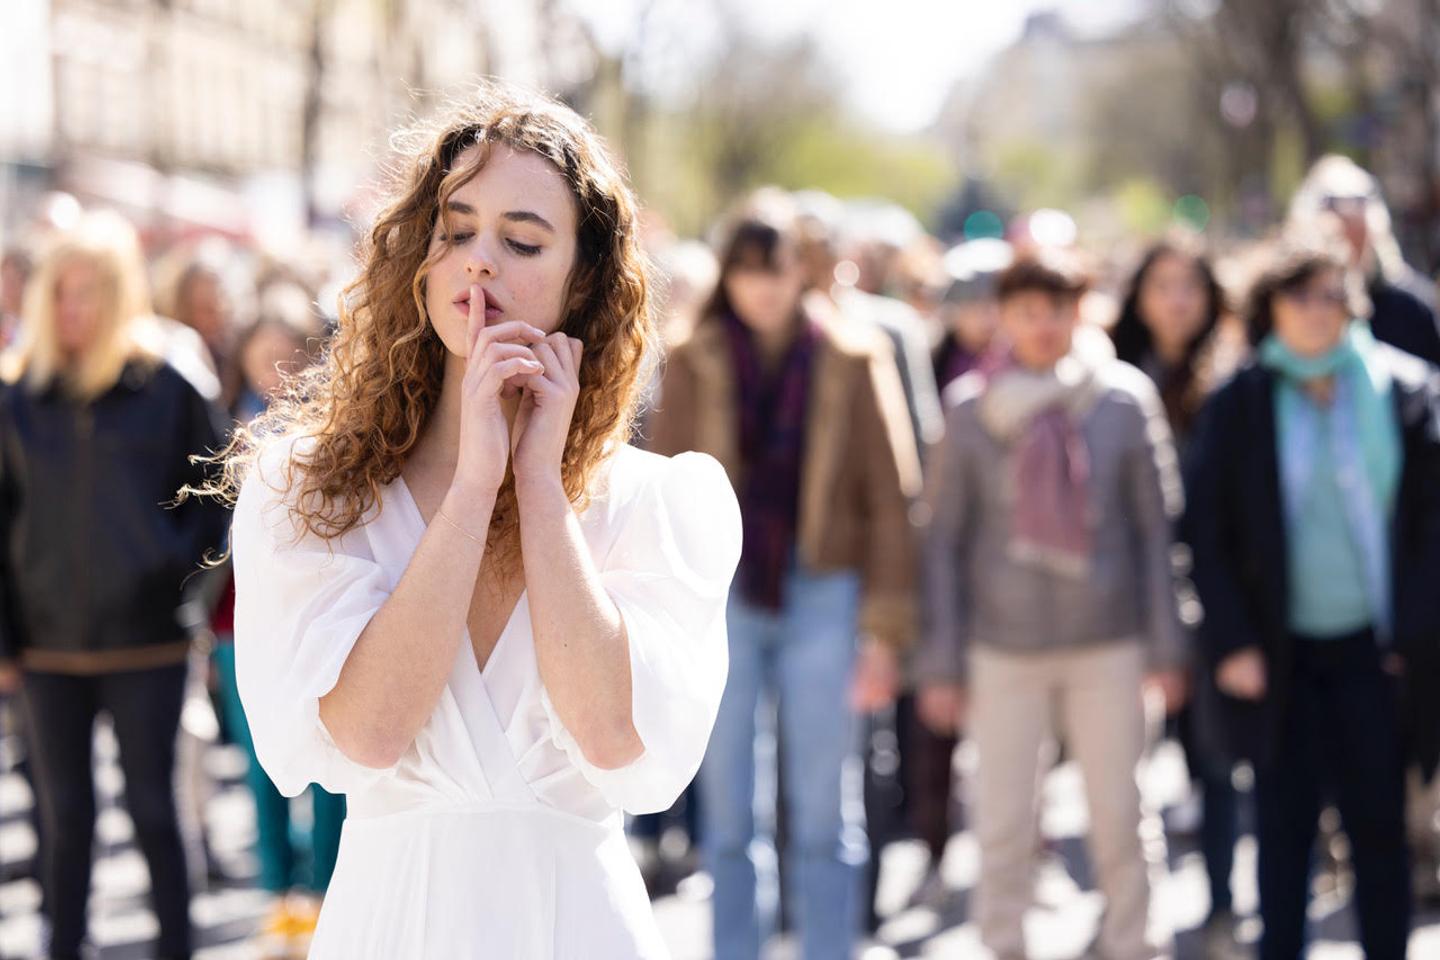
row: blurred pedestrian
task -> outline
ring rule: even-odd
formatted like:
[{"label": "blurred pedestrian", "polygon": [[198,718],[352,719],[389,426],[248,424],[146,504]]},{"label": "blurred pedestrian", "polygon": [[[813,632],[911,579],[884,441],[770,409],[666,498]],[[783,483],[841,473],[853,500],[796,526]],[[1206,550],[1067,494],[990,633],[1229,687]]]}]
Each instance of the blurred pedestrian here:
[{"label": "blurred pedestrian", "polygon": [[1176,236],[1154,243],[1144,252],[1128,283],[1117,320],[1111,332],[1117,358],[1144,371],[1158,388],[1178,450],[1183,454],[1196,416],[1210,392],[1232,373],[1245,352],[1243,341],[1230,335],[1222,323],[1226,315],[1226,298],[1209,261],[1195,240]]},{"label": "blurred pedestrian", "polygon": [[[858,270],[854,262],[843,258],[846,251],[859,251],[879,238],[845,231],[844,204],[822,191],[804,191],[794,195],[797,205],[798,255],[805,271],[807,293],[827,300],[844,320],[863,330],[878,332],[889,341],[911,428],[915,455],[920,457],[939,440],[943,428],[940,400],[930,364],[929,335],[925,318],[908,303],[893,296],[869,293],[856,286]],[[862,753],[865,763],[865,817],[870,856],[866,869],[863,896],[866,930],[873,932],[880,924],[877,902],[881,855],[885,845],[910,835],[905,783],[910,771],[905,732],[915,727],[913,697],[903,689],[891,710],[873,712],[866,718]],[[851,220],[850,231],[864,230],[869,223]]]},{"label": "blurred pedestrian", "polygon": [[[312,814],[308,831],[301,832],[291,820],[291,801],[278,790],[259,762],[236,682],[233,615],[234,599],[233,579],[227,564],[222,573],[226,580],[211,626],[216,639],[213,656],[217,674],[220,702],[229,735],[247,754],[246,780],[256,805],[261,887],[276,897],[262,926],[262,945],[273,944],[282,949],[301,945],[315,930],[323,897],[334,870],[345,813],[345,797],[312,784],[309,789]],[[249,425],[311,360],[321,332],[318,316],[313,315],[302,292],[298,298],[271,296],[270,302],[287,306],[283,312],[271,309],[237,336],[232,357],[239,366],[239,389],[231,416],[238,422]]]},{"label": "blurred pedestrian", "polygon": [[1343,238],[1349,268],[1358,274],[1367,294],[1368,306],[1365,316],[1376,339],[1440,366],[1440,317],[1437,313],[1436,285],[1405,262],[1394,233],[1390,213],[1375,177],[1347,157],[1332,154],[1316,161],[1294,196],[1290,207],[1288,229],[1297,235],[1315,237],[1334,230]]},{"label": "blurred pedestrian", "polygon": [[[1440,311],[1435,283],[1405,262],[1377,179],[1346,156],[1331,155],[1317,161],[1292,200],[1290,215],[1291,229],[1317,235],[1332,231],[1342,237],[1350,268],[1363,278],[1369,302],[1368,318],[1375,338],[1435,364],[1440,364]],[[1423,777],[1413,770],[1408,778],[1409,836],[1413,854],[1415,894],[1429,903],[1440,899],[1440,838],[1436,824],[1440,822],[1440,780],[1426,787]]]},{"label": "blurred pedestrian", "polygon": [[829,300],[843,319],[882,333],[889,341],[914,436],[914,445],[920,455],[938,439],[943,426],[937,389],[928,362],[928,336],[923,316],[903,300],[862,290],[856,283],[856,264],[843,258],[846,250],[860,251],[882,246],[880,239],[844,234],[843,205],[833,197],[816,190],[797,194],[797,254],[803,264],[806,291]]},{"label": "blurred pedestrian", "polygon": [[22,306],[25,287],[33,268],[32,258],[28,249],[18,245],[6,248],[0,255],[0,349],[7,347],[13,342],[17,334],[22,312]]},{"label": "blurred pedestrian", "polygon": [[195,352],[199,362],[218,383],[217,401],[224,410],[232,407],[238,387],[238,367],[230,361],[237,331],[233,298],[220,265],[220,248],[212,244],[198,249],[182,248],[165,255],[157,266],[158,284],[157,311],[159,322],[165,326],[167,335],[176,341],[174,349]]},{"label": "blurred pedestrian", "polygon": [[1230,747],[1256,765],[1262,960],[1297,960],[1304,954],[1312,856],[1321,803],[1335,800],[1354,859],[1361,945],[1368,960],[1405,957],[1411,906],[1404,819],[1401,677],[1409,670],[1412,703],[1428,704],[1428,766],[1433,770],[1436,687],[1434,680],[1440,616],[1433,594],[1440,572],[1440,387],[1433,367],[1375,340],[1364,320],[1365,302],[1342,251],[1288,244],[1278,249],[1251,293],[1245,323],[1257,356],[1211,398],[1202,414],[1188,463],[1190,502],[1184,529],[1194,555],[1194,578],[1204,610],[1201,643],[1222,695]]},{"label": "blurred pedestrian", "polygon": [[953,248],[945,255],[944,263],[951,280],[943,295],[938,311],[940,338],[932,352],[933,375],[941,391],[977,366],[988,349],[999,325],[999,306],[996,296],[997,279],[1013,261],[1014,255],[1009,244],[1000,239],[984,238],[966,242]]},{"label": "blurred pedestrian", "polygon": [[668,345],[683,339],[694,327],[701,309],[713,293],[718,267],[713,250],[700,240],[675,241],[655,255],[658,270],[663,280],[663,291],[658,295],[659,325],[662,342]]},{"label": "blurred pedestrian", "polygon": [[95,811],[92,746],[95,716],[108,712],[118,741],[127,807],[151,877],[151,901],[161,929],[156,955],[168,958],[190,956],[189,888],[174,799],[175,744],[184,690],[188,641],[176,615],[182,584],[223,534],[224,511],[192,500],[167,510],[181,488],[203,479],[188,457],[215,448],[218,437],[213,411],[179,374],[134,343],[135,326],[149,311],[144,278],[133,230],[117,216],[94,213],[51,241],[27,293],[21,337],[7,360],[0,409],[0,527],[5,547],[0,566],[5,602],[0,657],[19,663],[32,736],[45,834],[44,881],[53,924],[52,958],[78,958],[86,929]]},{"label": "blurred pedestrian", "polygon": [[[1145,251],[1128,284],[1117,321],[1111,332],[1119,359],[1143,370],[1157,386],[1182,463],[1193,424],[1203,402],[1239,359],[1237,345],[1231,343],[1222,324],[1226,308],[1224,295],[1207,258],[1194,240],[1177,236],[1156,242]],[[1217,728],[1219,707],[1212,679],[1204,671],[1194,681],[1191,697],[1176,719],[1179,736],[1201,803],[1200,841],[1210,892],[1210,906],[1204,926],[1207,953],[1220,958],[1238,950],[1230,879],[1238,836],[1237,793],[1232,780],[1234,763]]]},{"label": "blurred pedestrian", "polygon": [[745,542],[728,609],[730,675],[700,777],[705,856],[715,882],[713,927],[717,960],[759,957],[779,895],[768,833],[756,820],[758,785],[765,819],[772,819],[775,777],[768,769],[757,782],[758,709],[773,693],[777,702],[789,855],[787,902],[797,917],[803,956],[817,960],[848,956],[859,935],[861,872],[868,858],[861,802],[860,731],[855,714],[888,705],[898,681],[897,652],[911,639],[914,563],[906,500],[919,479],[910,426],[887,341],[877,333],[842,321],[821,298],[806,299],[793,209],[782,196],[756,199],[732,226],[722,251],[719,286],[691,336],[671,350],[652,427],[655,449],[667,453],[698,448],[724,464],[741,502]]},{"label": "blurred pedestrian", "polygon": [[923,559],[925,635],[919,666],[921,716],[940,733],[966,727],[979,754],[973,821],[982,856],[975,914],[983,943],[1001,960],[1028,957],[1022,920],[1032,901],[1037,792],[1045,744],[1057,729],[1082,771],[1091,818],[1089,845],[1106,906],[1097,943],[1111,960],[1138,960],[1159,954],[1147,933],[1150,887],[1139,832],[1141,809],[1136,774],[1146,741],[1142,688],[1148,681],[1163,691],[1172,709],[1182,703],[1189,644],[1180,623],[1171,561],[1172,521],[1181,506],[1175,454],[1157,391],[1136,368],[1111,360],[1099,361],[1076,344],[1080,300],[1089,280],[1070,254],[1044,249],[1016,261],[996,281],[1006,353],[993,369],[970,372],[949,390],[945,442],[928,463],[927,490],[930,518]]}]

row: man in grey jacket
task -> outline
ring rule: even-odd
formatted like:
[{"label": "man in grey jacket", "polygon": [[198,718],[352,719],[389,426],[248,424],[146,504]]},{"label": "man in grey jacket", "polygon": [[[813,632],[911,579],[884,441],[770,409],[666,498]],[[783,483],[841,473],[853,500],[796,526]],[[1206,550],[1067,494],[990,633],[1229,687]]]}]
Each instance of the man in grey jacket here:
[{"label": "man in grey jacket", "polygon": [[1172,710],[1183,697],[1188,641],[1180,620],[1171,560],[1173,521],[1182,507],[1176,459],[1162,405],[1150,381],[1135,368],[1103,356],[1091,356],[1077,343],[1078,303],[1088,281],[1072,260],[1056,251],[1020,258],[998,280],[1002,333],[1010,348],[1001,361],[960,378],[946,393],[946,436],[930,464],[926,495],[931,514],[925,542],[921,714],[937,730],[967,725],[980,753],[973,819],[982,854],[976,915],[983,942],[1001,960],[1026,957],[1021,920],[1031,900],[1036,798],[1044,745],[1057,729],[1082,769],[1091,817],[1090,850],[1107,904],[1098,945],[1106,960],[1149,960],[1161,949],[1147,939],[1149,883],[1138,830],[1141,812],[1135,773],[1146,743],[1142,687],[1148,681],[1164,693]]}]

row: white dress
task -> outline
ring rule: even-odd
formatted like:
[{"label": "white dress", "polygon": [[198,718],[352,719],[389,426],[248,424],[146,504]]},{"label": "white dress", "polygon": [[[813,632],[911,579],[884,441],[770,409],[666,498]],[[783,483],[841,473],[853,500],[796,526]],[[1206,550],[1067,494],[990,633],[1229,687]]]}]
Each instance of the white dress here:
[{"label": "white dress", "polygon": [[355,640],[398,582],[427,527],[401,478],[390,484],[363,523],[328,544],[310,534],[296,540],[282,483],[286,446],[275,445],[244,484],[234,515],[232,539],[236,589],[235,634],[238,685],[261,764],[284,795],[296,796],[312,781],[347,796],[348,806],[337,862],[310,953],[311,960],[456,960],[460,958],[646,958],[667,956],[622,829],[622,812],[643,813],[667,809],[696,773],[707,744],[728,672],[725,602],[740,550],[740,510],[720,464],[701,453],[667,458],[622,446],[608,463],[608,479],[579,519],[589,550],[627,626],[633,687],[633,721],[646,750],[625,768],[606,770],[590,765],[556,714],[538,675],[527,599],[523,594],[482,672],[469,643],[463,641],[436,709],[399,762],[389,770],[368,768],[342,754],[319,718],[318,699],[332,689]]}]

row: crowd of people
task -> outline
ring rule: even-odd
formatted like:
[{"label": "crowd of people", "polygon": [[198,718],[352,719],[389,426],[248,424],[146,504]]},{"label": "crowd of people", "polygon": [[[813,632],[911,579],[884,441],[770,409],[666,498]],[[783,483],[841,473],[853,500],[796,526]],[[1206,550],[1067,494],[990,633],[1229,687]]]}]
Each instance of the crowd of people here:
[{"label": "crowd of people", "polygon": [[[1300,959],[1322,809],[1337,808],[1353,865],[1360,945],[1370,960],[1405,957],[1413,903],[1440,895],[1435,774],[1440,748],[1440,339],[1434,284],[1403,260],[1375,179],[1348,159],[1327,156],[1312,169],[1273,236],[1241,243],[1175,232],[1132,255],[1053,243],[1022,216],[1005,235],[943,245],[897,208],[768,188],[744,199],[705,242],[677,239],[656,220],[646,230],[665,345],[633,443],[665,455],[701,450],[723,465],[741,506],[744,546],[728,604],[729,676],[701,772],[675,810],[712,885],[716,958],[756,958],[781,924],[794,930],[806,959],[846,957],[874,927],[879,849],[901,835],[920,839],[932,864],[916,899],[944,896],[940,862],[955,830],[956,749],[967,738],[976,750],[965,823],[979,842],[981,874],[970,911],[985,947],[999,960],[1027,957],[1023,918],[1033,899],[1041,780],[1062,754],[1080,766],[1090,815],[1087,842],[1105,908],[1094,948],[1108,960],[1149,960],[1173,949],[1151,909],[1156,850],[1144,843],[1137,771],[1159,737],[1178,738],[1203,810],[1198,836],[1209,880],[1208,955],[1242,956],[1230,883],[1243,805],[1254,804],[1263,960]],[[181,726],[182,709],[206,687],[221,737],[247,751],[262,884],[276,898],[261,938],[304,939],[334,867],[346,800],[312,785],[313,827],[297,847],[290,805],[257,760],[236,684],[230,570],[199,565],[226,545],[225,507],[182,491],[204,485],[197,454],[216,450],[326,348],[332,280],[205,243],[147,251],[122,217],[98,210],[6,250],[3,265],[3,387],[0,403],[0,693],[22,727],[51,957],[81,956],[95,816],[92,741],[97,714],[111,717],[165,958],[191,955],[190,891],[225,877],[204,836],[203,736]],[[633,821],[636,850],[653,872],[665,818]],[[899,753],[893,791],[873,790],[882,740]],[[1236,765],[1253,769],[1253,790],[1237,788]]]}]

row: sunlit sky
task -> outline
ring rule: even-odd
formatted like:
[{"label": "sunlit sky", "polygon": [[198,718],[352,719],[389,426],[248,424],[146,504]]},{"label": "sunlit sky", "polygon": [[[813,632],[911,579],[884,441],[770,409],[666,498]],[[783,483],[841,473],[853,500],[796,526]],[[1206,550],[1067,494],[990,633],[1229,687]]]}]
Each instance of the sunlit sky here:
[{"label": "sunlit sky", "polygon": [[[1135,16],[1145,0],[728,0],[761,35],[779,39],[808,31],[816,36],[822,49],[848,79],[847,99],[858,114],[897,132],[921,129],[934,119],[955,80],[976,74],[988,58],[1016,39],[1028,14],[1048,9],[1059,10],[1081,34],[1103,31]],[[612,52],[622,50],[634,33],[641,9],[651,6],[651,33],[669,38],[666,47],[694,43],[691,52],[667,51],[664,83],[703,53],[706,28],[697,18],[706,5],[684,0],[568,0],[593,27],[600,43]]]}]

